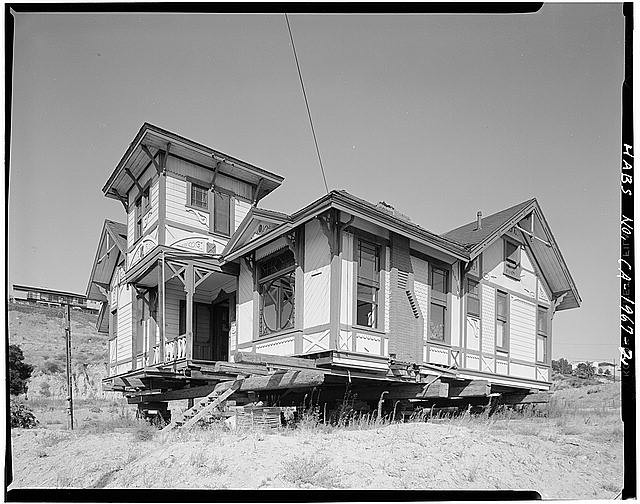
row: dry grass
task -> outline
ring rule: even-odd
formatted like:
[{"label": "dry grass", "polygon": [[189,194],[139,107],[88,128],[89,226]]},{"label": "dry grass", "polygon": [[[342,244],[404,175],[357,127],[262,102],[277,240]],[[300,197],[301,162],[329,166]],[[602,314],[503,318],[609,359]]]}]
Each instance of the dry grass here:
[{"label": "dry grass", "polygon": [[313,454],[297,455],[288,460],[283,461],[281,465],[281,477],[286,481],[295,485],[293,486],[307,488],[309,487],[330,489],[339,487],[339,481],[328,456],[315,453]]}]

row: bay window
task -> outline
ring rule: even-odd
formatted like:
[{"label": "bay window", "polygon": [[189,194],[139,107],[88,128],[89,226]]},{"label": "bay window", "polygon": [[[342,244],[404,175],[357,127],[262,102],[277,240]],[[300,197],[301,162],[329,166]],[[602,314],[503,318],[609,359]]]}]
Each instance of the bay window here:
[{"label": "bay window", "polygon": [[295,260],[292,252],[288,249],[264,260],[258,264],[258,279],[260,298],[260,317],[259,332],[260,336],[266,335],[294,327],[295,285]]}]

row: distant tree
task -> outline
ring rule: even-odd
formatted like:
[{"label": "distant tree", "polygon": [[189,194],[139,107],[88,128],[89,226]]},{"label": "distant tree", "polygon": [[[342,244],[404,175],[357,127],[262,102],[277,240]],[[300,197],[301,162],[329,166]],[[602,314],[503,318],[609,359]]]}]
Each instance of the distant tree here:
[{"label": "distant tree", "polygon": [[572,372],[572,367],[570,363],[564,358],[560,358],[559,360],[552,360],[552,370],[565,375],[570,375]]},{"label": "distant tree", "polygon": [[21,348],[17,345],[9,345],[9,376],[10,382],[9,386],[11,395],[17,395],[27,392],[27,382],[33,371],[33,366],[24,362],[24,356]]},{"label": "distant tree", "polygon": [[575,371],[575,375],[580,378],[589,379],[593,378],[595,374],[595,370],[594,366],[589,363],[579,363]]}]

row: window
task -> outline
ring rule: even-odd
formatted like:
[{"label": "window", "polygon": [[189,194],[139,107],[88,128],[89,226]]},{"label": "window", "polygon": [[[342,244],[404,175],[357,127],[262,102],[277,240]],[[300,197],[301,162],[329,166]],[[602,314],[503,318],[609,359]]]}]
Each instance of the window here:
[{"label": "window", "polygon": [[380,254],[378,245],[361,239],[357,239],[356,260],[358,266],[356,318],[356,324],[361,326],[374,328],[378,328],[378,313],[380,281]]},{"label": "window", "polygon": [[429,317],[429,338],[436,341],[444,342],[446,339],[447,326],[446,322],[448,283],[448,271],[442,268],[436,267],[431,267],[430,272],[431,299]]},{"label": "window", "polygon": [[478,282],[467,278],[467,315],[479,318],[480,314],[479,286]]},{"label": "window", "polygon": [[295,261],[292,251],[287,250],[264,260],[258,266],[260,302],[260,317],[259,334],[262,336],[294,327],[295,285]]},{"label": "window", "polygon": [[143,230],[143,218],[146,213],[149,209],[150,205],[149,192],[149,187],[143,191],[143,192],[138,198],[135,203],[135,240],[137,240],[142,236]]},{"label": "window", "polygon": [[214,194],[214,202],[213,231],[224,235],[229,236],[231,229],[231,197],[227,194],[215,191]]},{"label": "window", "polygon": [[508,240],[504,240],[504,274],[516,280],[520,280],[521,262],[521,250],[520,246]]},{"label": "window", "polygon": [[496,349],[506,352],[508,351],[508,301],[507,294],[497,290],[496,303]]},{"label": "window", "polygon": [[190,200],[189,202],[191,206],[205,210],[208,209],[208,190],[206,187],[191,183]]},{"label": "window", "polygon": [[548,363],[548,348],[547,343],[548,339],[548,316],[546,308],[539,306],[537,313],[537,351],[536,353],[538,362],[544,363]]}]

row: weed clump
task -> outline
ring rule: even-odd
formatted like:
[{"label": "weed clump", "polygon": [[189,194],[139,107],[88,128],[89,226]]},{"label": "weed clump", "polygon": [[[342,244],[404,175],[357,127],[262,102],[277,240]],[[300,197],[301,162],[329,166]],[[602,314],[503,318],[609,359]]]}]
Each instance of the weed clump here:
[{"label": "weed clump", "polygon": [[282,463],[282,478],[298,487],[310,487],[333,488],[340,486],[337,477],[331,468],[329,457],[315,454],[309,455],[297,455]]}]

